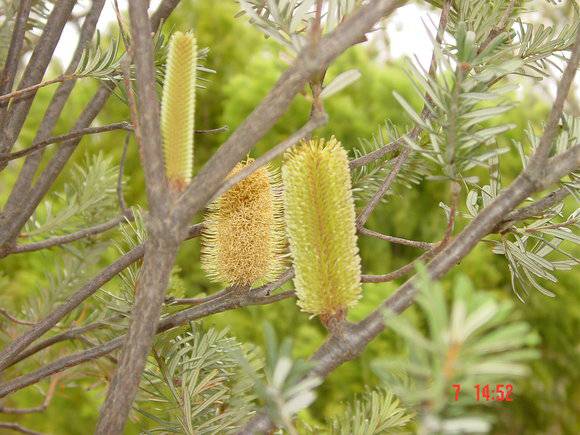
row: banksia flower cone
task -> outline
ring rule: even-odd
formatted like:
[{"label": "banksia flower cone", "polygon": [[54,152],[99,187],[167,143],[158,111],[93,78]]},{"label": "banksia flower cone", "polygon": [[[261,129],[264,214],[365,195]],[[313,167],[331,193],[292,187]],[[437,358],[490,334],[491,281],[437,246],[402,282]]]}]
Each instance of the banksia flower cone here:
[{"label": "banksia flower cone", "polygon": [[360,268],[355,225],[355,213],[347,155],[340,143],[334,137],[327,141],[323,139],[304,142],[286,154],[282,172],[284,188],[285,217],[295,272],[294,284],[298,298],[298,305],[306,312],[320,316],[324,323],[344,316],[347,308],[354,305],[361,296]]},{"label": "banksia flower cone", "polygon": [[[204,224],[201,261],[202,267],[212,280],[230,286],[244,286],[259,285],[277,278],[284,268],[283,255],[285,247],[285,237],[283,223],[283,208],[279,176],[266,167],[262,167],[231,188],[210,205]],[[249,158],[246,162],[238,163],[229,175],[233,176],[254,160]]]},{"label": "banksia flower cone", "polygon": [[193,149],[195,98],[196,70],[197,53],[196,40],[193,34],[177,32],[172,35],[169,45],[161,107],[161,124],[166,175],[172,190],[179,192],[185,189],[191,180],[193,164]]}]

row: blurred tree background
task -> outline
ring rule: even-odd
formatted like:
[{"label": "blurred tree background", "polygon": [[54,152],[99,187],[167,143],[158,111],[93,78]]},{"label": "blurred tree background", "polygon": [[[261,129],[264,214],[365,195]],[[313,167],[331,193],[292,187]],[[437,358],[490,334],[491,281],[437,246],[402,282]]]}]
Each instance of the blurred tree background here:
[{"label": "blurred tree background", "polygon": [[[572,434],[579,432],[580,400],[580,295],[579,291],[580,271],[559,274],[560,283],[547,287],[558,296],[552,299],[533,292],[525,305],[517,300],[511,290],[509,273],[505,261],[482,244],[442,281],[446,289],[459,274],[467,275],[479,291],[494,293],[498,298],[515,300],[517,314],[529,322],[541,338],[541,358],[532,364],[532,375],[514,385],[514,401],[482,405],[497,417],[494,433]],[[213,135],[197,135],[195,141],[195,167],[199,168],[267,93],[286,66],[279,46],[264,37],[243,18],[235,18],[238,9],[234,1],[184,0],[165,25],[164,31],[194,29],[200,46],[211,49],[204,65],[217,72],[203,76],[209,80],[197,96],[196,128],[207,129],[228,125],[230,131]],[[358,68],[362,75],[356,83],[329,99],[325,105],[331,121],[315,134],[322,136],[334,135],[349,149],[358,144],[359,139],[370,139],[387,119],[404,132],[411,123],[391,93],[395,89],[408,100],[419,102],[399,60],[380,61],[378,44],[369,43],[350,49],[335,62],[327,74],[331,77],[350,68]],[[373,214],[367,227],[385,234],[434,242],[441,238],[446,219],[438,202],[448,202],[447,192],[436,181],[422,184],[411,190],[400,186]],[[241,341],[263,344],[262,323],[269,320],[281,337],[294,336],[296,357],[308,357],[323,342],[326,332],[317,320],[311,320],[296,307],[292,299],[266,306],[245,308],[210,317],[203,322],[208,326],[227,327]],[[400,340],[388,330],[369,346],[361,357],[338,368],[318,390],[318,397],[305,416],[312,424],[344,411],[346,402],[369,386],[380,384],[368,365],[377,356],[388,356],[400,351]],[[59,389],[46,413],[18,416],[17,421],[48,433],[85,434],[88,427],[93,427],[106,389],[105,379],[91,386],[80,380],[76,386]],[[0,306],[8,296],[17,305],[49,284],[49,274],[60,265],[52,258],[62,248],[25,255],[13,255],[3,260],[0,272]],[[361,235],[359,239],[364,273],[385,273],[406,264],[421,253],[415,248],[387,244]],[[183,244],[178,261],[183,290],[188,297],[220,290],[206,279],[199,266],[199,238]],[[505,115],[518,127],[505,135],[505,145],[510,146],[509,137],[521,137],[528,121],[538,127],[549,109],[549,100],[524,91],[513,96],[516,107]],[[309,115],[310,103],[305,96],[299,96],[285,115],[254,151],[257,156],[300,127]],[[76,154],[75,161],[82,166],[86,155],[100,153],[118,164],[124,139],[124,132],[112,132],[84,138]],[[125,170],[127,200],[130,205],[145,204],[145,191],[135,143],[131,143]],[[364,299],[349,315],[352,320],[361,319],[404,281],[381,284],[364,284]],[[78,85],[55,134],[65,133],[72,127],[66,120],[74,120],[98,86],[90,80],[82,80]],[[54,89],[49,87],[39,92],[34,110],[19,141],[22,146],[31,142],[44,110]],[[97,121],[102,124],[128,119],[128,107],[116,97],[112,97]],[[29,407],[38,405],[42,395],[33,387],[16,393],[10,400],[11,406]],[[502,159],[501,173],[508,179],[519,171],[519,160],[515,152]],[[117,251],[110,245],[94,270],[117,257]],[[7,170],[15,179],[21,162],[17,160]],[[137,433],[142,424],[132,420],[128,433]],[[9,186],[0,186],[0,201],[4,202]],[[64,175],[54,188],[60,190],[67,181]],[[391,44],[402,44],[406,41],[391,41]]]}]

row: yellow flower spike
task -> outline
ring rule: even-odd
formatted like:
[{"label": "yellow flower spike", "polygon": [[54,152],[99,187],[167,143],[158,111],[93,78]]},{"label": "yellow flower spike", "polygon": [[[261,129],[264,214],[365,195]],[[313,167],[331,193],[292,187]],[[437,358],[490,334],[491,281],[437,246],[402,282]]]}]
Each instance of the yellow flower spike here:
[{"label": "yellow flower spike", "polygon": [[165,168],[169,184],[172,190],[179,192],[183,191],[191,180],[193,165],[193,147],[197,50],[195,36],[191,33],[176,32],[172,35],[169,45],[161,107],[161,123]]},{"label": "yellow flower spike", "polygon": [[[260,285],[277,278],[284,268],[285,235],[284,230],[281,184],[279,175],[267,167],[262,167],[252,174],[231,188],[210,205],[204,224],[201,263],[203,269],[212,280],[229,286],[243,286]],[[238,163],[229,176],[233,176],[254,160],[248,158],[246,162]]]},{"label": "yellow flower spike", "polygon": [[299,305],[303,311],[316,315],[328,326],[332,319],[340,320],[345,316],[347,308],[355,305],[361,295],[361,269],[356,236],[355,213],[347,153],[333,136],[328,142],[322,139],[303,142],[295,148],[286,153],[282,173],[284,188],[285,218],[295,273],[294,283]]}]

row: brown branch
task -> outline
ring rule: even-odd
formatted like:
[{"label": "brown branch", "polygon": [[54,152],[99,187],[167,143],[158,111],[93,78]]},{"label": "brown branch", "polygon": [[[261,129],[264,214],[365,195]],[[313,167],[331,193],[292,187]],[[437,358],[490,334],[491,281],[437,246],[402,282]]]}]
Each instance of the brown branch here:
[{"label": "brown branch", "polygon": [[179,222],[186,222],[214,196],[215,192],[230,171],[265,134],[286,111],[296,94],[302,90],[312,75],[326,68],[330,62],[346,49],[359,41],[381,17],[388,15],[405,2],[395,0],[376,0],[365,5],[345,20],[332,32],[322,38],[314,52],[309,45],[302,50],[294,62],[280,78],[271,91],[212,157],[191,183],[180,199],[174,213]]},{"label": "brown branch", "polygon": [[125,345],[99,416],[96,430],[97,434],[121,433],[123,429],[137,391],[147,355],[150,351],[159,318],[164,296],[182,236],[182,231],[186,228],[187,222],[175,222],[175,219],[167,219],[168,210],[176,196],[171,191],[165,173],[161,143],[160,111],[156,85],[151,23],[147,14],[148,0],[135,0],[129,3],[129,15],[131,23],[131,54],[134,60],[137,95],[138,99],[137,104],[132,100],[132,111],[141,161],[145,176],[147,197],[150,211],[148,225],[150,232],[150,238],[145,245],[145,254],[140,274],[134,307]]},{"label": "brown branch", "polygon": [[130,49],[135,63],[135,81],[138,101],[137,106],[132,109],[136,111],[136,130],[138,130],[138,141],[146,183],[147,194],[150,211],[153,217],[160,215],[167,207],[166,195],[168,186],[164,170],[160,124],[160,107],[156,88],[155,69],[153,62],[153,45],[151,37],[152,31],[151,23],[147,14],[148,1],[142,0],[137,0],[129,3],[129,12],[131,23],[132,45]]},{"label": "brown branch", "polygon": [[71,131],[70,133],[52,137],[42,141],[35,143],[31,146],[17,152],[0,154],[0,162],[4,162],[13,160],[36,152],[46,147],[51,144],[56,143],[63,142],[85,136],[122,129],[123,130],[133,130],[130,124],[126,122],[119,122],[103,126],[94,127],[90,127],[75,131]]},{"label": "brown branch", "polygon": [[573,171],[578,169],[580,165],[580,142],[564,152],[551,158],[546,162],[546,166],[539,172],[545,176],[541,179],[535,180],[537,185],[542,189],[547,187],[560,179],[563,174],[568,174]]},{"label": "brown branch", "polygon": [[158,29],[161,24],[173,11],[177,7],[181,0],[162,0],[157,9],[151,17],[151,25],[152,29]]}]

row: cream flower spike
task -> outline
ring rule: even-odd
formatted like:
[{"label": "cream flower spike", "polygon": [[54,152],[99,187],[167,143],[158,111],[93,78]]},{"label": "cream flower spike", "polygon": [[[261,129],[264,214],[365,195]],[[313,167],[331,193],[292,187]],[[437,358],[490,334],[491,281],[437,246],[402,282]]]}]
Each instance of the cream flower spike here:
[{"label": "cream flower spike", "polygon": [[[283,219],[283,207],[279,175],[267,167],[262,167],[224,193],[210,206],[204,222],[201,263],[204,270],[212,280],[229,286],[247,286],[264,284],[278,277],[284,268],[284,251],[286,246]],[[228,176],[233,176],[254,160],[248,159],[244,162],[238,163]]]},{"label": "cream flower spike", "polygon": [[356,235],[354,202],[352,195],[347,153],[333,136],[328,142],[323,139],[304,142],[286,153],[282,173],[284,188],[285,218],[295,273],[294,283],[299,305],[303,311],[319,316],[325,325],[333,319],[343,319],[348,307],[352,307],[361,297],[361,267]]},{"label": "cream flower spike", "polygon": [[162,97],[161,110],[161,124],[164,158],[166,173],[170,187],[173,191],[180,192],[186,188],[192,178],[195,102],[197,49],[195,36],[191,33],[175,32],[170,39]]}]

